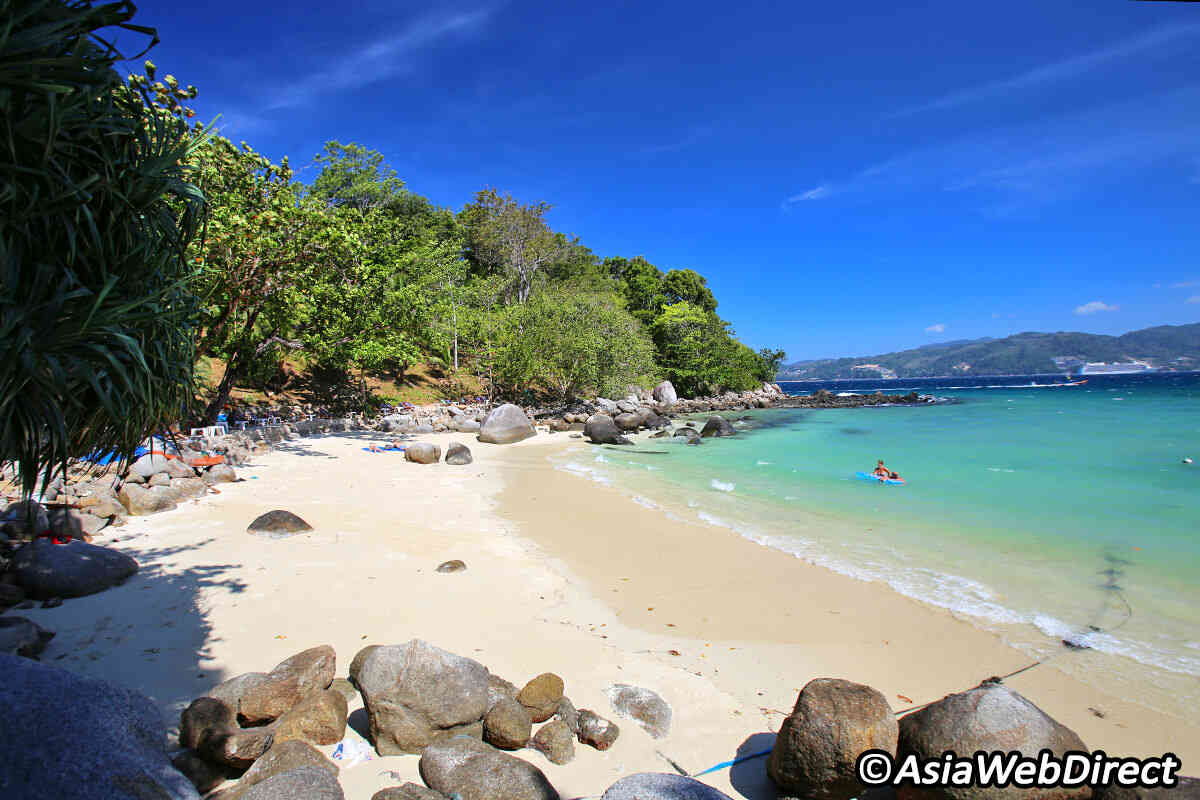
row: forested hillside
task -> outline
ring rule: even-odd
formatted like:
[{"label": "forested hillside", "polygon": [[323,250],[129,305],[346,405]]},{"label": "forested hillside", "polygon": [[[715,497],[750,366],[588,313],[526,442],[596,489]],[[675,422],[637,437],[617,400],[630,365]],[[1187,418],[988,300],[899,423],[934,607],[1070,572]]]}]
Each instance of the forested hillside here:
[{"label": "forested hillside", "polygon": [[826,379],[876,376],[880,371],[872,366],[890,370],[900,377],[938,376],[956,374],[981,375],[1036,374],[1060,371],[1073,362],[1117,362],[1141,360],[1162,368],[1200,369],[1200,324],[1178,326],[1160,326],[1127,333],[1118,337],[1080,333],[1023,333],[1001,339],[984,339],[943,343],[892,353],[851,358],[800,361],[786,366],[779,373],[779,378]]},{"label": "forested hillside", "polygon": [[[599,257],[578,239],[550,228],[547,203],[525,203],[490,188],[482,189],[458,211],[437,207],[405,185],[379,153],[359,145],[329,142],[316,158],[312,183],[298,183],[287,158],[276,164],[244,143],[239,146],[196,125],[190,164],[209,209],[207,235],[188,250],[203,306],[197,329],[197,358],[218,358],[226,369],[208,399],[205,415],[212,418],[228,401],[233,387],[268,382],[287,358],[302,357],[311,370],[362,392],[344,391],[344,403],[370,402],[365,375],[376,370],[400,377],[416,364],[432,364],[450,375],[469,375],[498,397],[540,392],[564,399],[586,394],[624,394],[628,385],[670,379],[684,396],[747,389],[772,378],[783,353],[749,350],[717,314],[718,302],[702,276],[690,269],[661,270],[642,257]],[[151,85],[169,98],[179,85],[169,76]]]}]

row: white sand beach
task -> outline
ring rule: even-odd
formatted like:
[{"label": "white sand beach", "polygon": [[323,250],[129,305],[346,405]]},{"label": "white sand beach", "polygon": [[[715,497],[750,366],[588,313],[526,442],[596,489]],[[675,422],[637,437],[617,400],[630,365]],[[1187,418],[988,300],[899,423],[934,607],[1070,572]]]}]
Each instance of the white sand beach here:
[{"label": "white sand beach", "polygon": [[[579,745],[573,763],[557,767],[532,749],[516,753],[542,769],[564,798],[595,797],[619,777],[638,771],[673,771],[668,758],[690,773],[767,747],[802,685],[816,677],[841,677],[875,686],[899,712],[1028,664],[1028,657],[949,613],[902,597],[883,585],[864,583],[784,556],[719,528],[677,521],[632,502],[619,491],[551,468],[547,456],[556,448],[588,446],[563,434],[541,435],[512,446],[480,445],[471,434],[433,434],[422,441],[467,443],[476,461],[463,467],[406,463],[402,454],[363,451],[378,435],[357,432],[286,442],[237,472],[245,480],[163,514],[137,518],[96,541],[121,548],[138,559],[142,570],[121,587],[23,614],[56,633],[42,661],[140,690],[154,699],[172,728],[182,708],[226,677],[268,669],[299,650],[326,643],[336,648],[340,676],[361,647],[420,639],[478,661],[519,686],[542,671],[560,674],[574,704],[615,720],[622,729],[617,743],[604,753]],[[1089,747],[1120,755],[1178,754],[1188,775],[1200,766],[1200,721],[1165,715],[1099,692],[1046,665],[1015,677],[1007,683],[1079,734]],[[657,691],[675,711],[670,735],[658,741],[610,709],[605,691],[614,683],[630,683]],[[378,757],[341,771],[347,798],[366,800],[378,789],[417,778],[417,756]],[[734,797],[773,798],[762,758],[701,778]],[[313,525],[315,531],[280,540],[246,534],[248,522],[270,509],[289,509]],[[466,572],[439,575],[435,566],[451,558],[466,561]],[[365,734],[365,714],[352,703],[351,726]]]}]

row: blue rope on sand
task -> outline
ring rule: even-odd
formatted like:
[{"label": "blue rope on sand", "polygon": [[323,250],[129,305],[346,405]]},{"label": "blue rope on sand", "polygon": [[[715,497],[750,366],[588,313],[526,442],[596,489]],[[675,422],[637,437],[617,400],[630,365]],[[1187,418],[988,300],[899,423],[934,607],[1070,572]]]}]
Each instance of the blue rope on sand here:
[{"label": "blue rope on sand", "polygon": [[773,749],[768,749],[756,753],[744,756],[717,764],[709,768],[689,776],[692,777],[697,777],[729,767],[753,759],[769,755]]}]

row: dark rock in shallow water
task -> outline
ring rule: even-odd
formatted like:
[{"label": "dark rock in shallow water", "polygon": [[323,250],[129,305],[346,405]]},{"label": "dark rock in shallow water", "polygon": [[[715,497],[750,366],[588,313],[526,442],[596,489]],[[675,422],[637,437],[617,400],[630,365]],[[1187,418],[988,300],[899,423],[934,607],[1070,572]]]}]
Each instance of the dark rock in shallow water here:
[{"label": "dark rock in shallow water", "polygon": [[697,780],[680,775],[661,773],[638,773],[621,779],[608,788],[600,800],[731,800],[727,795]]},{"label": "dark rock in shallow water", "polygon": [[589,417],[585,425],[584,435],[594,443],[601,444],[631,445],[631,441],[622,435],[612,417],[605,414],[595,414]]},{"label": "dark rock in shallow water", "polygon": [[186,777],[172,766],[166,754],[166,734],[160,714],[153,702],[138,693],[23,658],[0,654],[0,709],[0,742],[6,751],[0,769],[0,793],[6,798],[55,798],[59,800],[199,800],[200,796]]},{"label": "dark rock in shallow water", "polygon": [[715,416],[709,418],[704,425],[701,431],[701,437],[705,438],[712,437],[722,437],[735,435],[736,431],[730,422],[723,417]]},{"label": "dark rock in shallow water", "polygon": [[313,530],[312,526],[295,514],[286,510],[273,510],[258,517],[248,526],[247,531],[251,533],[260,533],[281,535],[299,533]]},{"label": "dark rock in shallow water", "polygon": [[21,547],[17,552],[10,567],[18,583],[28,595],[36,599],[79,597],[96,593],[122,582],[138,571],[138,564],[133,558],[116,550],[73,540],[66,544],[58,545],[47,539],[38,539]]}]

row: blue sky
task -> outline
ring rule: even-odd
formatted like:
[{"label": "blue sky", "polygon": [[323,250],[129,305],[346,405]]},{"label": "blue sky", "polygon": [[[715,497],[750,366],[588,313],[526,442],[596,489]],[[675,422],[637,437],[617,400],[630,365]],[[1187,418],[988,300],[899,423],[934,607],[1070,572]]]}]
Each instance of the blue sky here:
[{"label": "blue sky", "polygon": [[137,22],[157,27],[163,42],[150,54],[156,64],[202,92],[194,105],[205,120],[220,114],[223,132],[273,157],[307,165],[326,140],[355,141],[382,152],[411,189],[457,210],[485,185],[552,205],[553,227],[577,235],[599,255],[643,255],[662,268],[694,268],[707,277],[720,302],[719,310],[749,345],[786,348],[790,359],[879,353],[939,341],[1037,331],[1074,330],[1115,334],[1152,325],[1200,322],[1200,3],[1124,2],[899,3],[611,2],[597,4],[269,0],[258,2],[140,0]]}]

